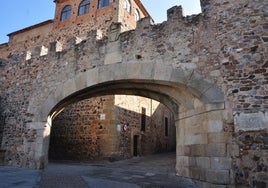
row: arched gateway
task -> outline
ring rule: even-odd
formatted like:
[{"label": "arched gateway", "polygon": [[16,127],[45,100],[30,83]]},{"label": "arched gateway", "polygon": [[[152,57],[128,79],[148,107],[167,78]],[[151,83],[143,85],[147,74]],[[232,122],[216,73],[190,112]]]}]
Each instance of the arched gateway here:
[{"label": "arched gateway", "polygon": [[[176,69],[169,65],[154,63],[144,63],[140,64],[128,63],[115,63],[95,68],[79,74],[59,85],[49,92],[45,99],[35,98],[38,99],[31,102],[28,111],[29,114],[33,114],[34,121],[28,124],[28,126],[36,129],[37,127],[39,144],[30,149],[35,152],[34,158],[37,167],[44,167],[48,161],[48,157],[49,137],[52,124],[52,119],[66,106],[77,101],[92,97],[111,94],[133,94],[148,97],[159,101],[164,104],[171,110],[175,117],[177,133],[176,132],[177,148],[177,161],[176,168],[178,174],[187,177],[192,168],[197,168],[209,171],[214,171],[208,166],[204,166],[207,160],[219,158],[223,160],[231,162],[227,155],[226,146],[225,141],[213,140],[209,140],[208,137],[213,134],[224,135],[223,129],[224,119],[224,96],[220,89],[214,84],[193,70]],[[226,165],[221,172],[225,179],[218,179],[222,183],[226,184],[230,182],[229,171],[229,164]],[[195,164],[189,164],[192,160],[197,161]]]}]

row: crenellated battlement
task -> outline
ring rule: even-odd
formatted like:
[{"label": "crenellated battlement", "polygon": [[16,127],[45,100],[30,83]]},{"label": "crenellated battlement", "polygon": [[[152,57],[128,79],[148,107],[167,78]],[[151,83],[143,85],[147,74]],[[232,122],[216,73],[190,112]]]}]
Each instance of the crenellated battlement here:
[{"label": "crenellated battlement", "polygon": [[[97,29],[89,31],[86,33],[81,35],[73,36],[65,38],[61,38],[61,40],[51,41],[51,39],[46,39],[42,45],[36,46],[31,47],[24,51],[13,50],[9,55],[9,57],[17,56],[17,54],[24,54],[25,57],[24,60],[28,60],[41,57],[48,56],[52,53],[66,51],[73,49],[81,43],[86,43],[90,42],[92,43],[96,43],[101,40],[106,40],[106,36],[109,42],[114,42],[119,40],[121,34],[125,36],[134,32],[133,30],[129,31],[124,31],[121,23],[112,23],[109,28],[108,33],[103,34],[102,30]],[[162,33],[158,28],[166,27],[168,25],[180,26],[180,28],[186,27],[192,24],[197,26],[199,18],[203,18],[202,14],[183,17],[183,10],[181,6],[174,6],[167,11],[167,17],[168,17],[167,21],[157,25],[154,25],[152,18],[149,17],[143,18],[137,22],[137,26],[134,33],[143,35],[147,32],[154,33],[154,35],[161,35]],[[7,58],[12,61],[12,58]],[[51,36],[52,39],[56,37]]]}]

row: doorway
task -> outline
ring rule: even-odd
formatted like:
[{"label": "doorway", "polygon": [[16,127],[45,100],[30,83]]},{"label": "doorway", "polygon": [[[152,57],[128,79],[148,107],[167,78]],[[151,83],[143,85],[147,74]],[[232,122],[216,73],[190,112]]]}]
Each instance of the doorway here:
[{"label": "doorway", "polygon": [[138,140],[139,136],[138,135],[134,135],[134,136],[133,140],[134,138],[133,145],[133,156],[138,156]]}]

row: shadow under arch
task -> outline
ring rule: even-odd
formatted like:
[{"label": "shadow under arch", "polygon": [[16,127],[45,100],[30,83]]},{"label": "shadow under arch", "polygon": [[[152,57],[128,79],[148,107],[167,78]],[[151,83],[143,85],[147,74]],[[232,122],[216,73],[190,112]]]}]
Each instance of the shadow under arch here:
[{"label": "shadow under arch", "polygon": [[70,95],[62,100],[51,110],[49,114],[52,119],[60,113],[64,108],[70,104],[78,102],[82,100],[98,96],[122,94],[140,96],[150,98],[158,101],[168,107],[171,112],[175,115],[178,114],[180,102],[173,96],[168,94],[173,89],[166,85],[151,83],[145,80],[118,80],[116,81],[108,82],[96,85],[96,86],[89,87],[74,93]]}]

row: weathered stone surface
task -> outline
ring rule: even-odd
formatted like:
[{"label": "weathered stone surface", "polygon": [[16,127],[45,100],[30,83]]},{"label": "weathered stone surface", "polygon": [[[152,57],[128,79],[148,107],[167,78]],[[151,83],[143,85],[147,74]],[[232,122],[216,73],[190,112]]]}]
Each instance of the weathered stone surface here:
[{"label": "weathered stone surface", "polygon": [[211,159],[208,157],[197,157],[196,160],[196,166],[199,168],[203,169],[207,169],[211,168]]},{"label": "weathered stone surface", "polygon": [[226,185],[230,184],[230,177],[229,170],[207,170],[206,173],[206,180],[209,182],[216,184],[222,184]]},{"label": "weathered stone surface", "polygon": [[259,130],[268,129],[268,112],[260,112],[256,113],[240,113],[235,115],[235,130],[236,132],[241,131],[250,131]]},{"label": "weathered stone surface", "polygon": [[224,143],[220,143],[218,144],[208,144],[206,148],[206,150],[207,156],[216,157],[226,157],[227,150],[226,148],[226,144]]},{"label": "weathered stone surface", "polygon": [[222,170],[226,170],[231,169],[232,161],[230,158],[224,157],[212,157],[210,158],[211,164],[211,168],[213,169]]}]

